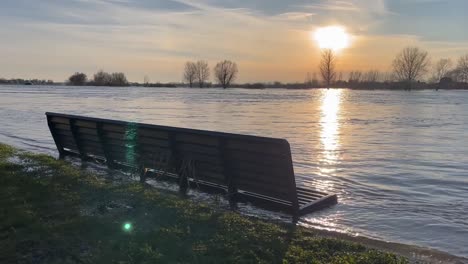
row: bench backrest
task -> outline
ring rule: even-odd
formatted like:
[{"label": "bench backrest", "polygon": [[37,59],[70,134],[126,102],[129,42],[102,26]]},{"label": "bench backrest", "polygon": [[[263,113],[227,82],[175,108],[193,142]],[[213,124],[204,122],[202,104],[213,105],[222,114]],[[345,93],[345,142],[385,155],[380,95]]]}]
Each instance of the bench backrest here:
[{"label": "bench backrest", "polygon": [[160,170],[165,169],[179,174],[184,168],[192,171],[191,177],[197,180],[216,184],[222,186],[231,191],[247,192],[261,195],[288,202],[294,208],[298,207],[295,179],[289,143],[283,139],[261,137],[208,131],[153,125],[54,113],[46,113],[49,127],[58,149],[61,155],[73,154],[79,155],[83,158],[92,158],[106,160],[109,166],[116,164],[123,166]]}]

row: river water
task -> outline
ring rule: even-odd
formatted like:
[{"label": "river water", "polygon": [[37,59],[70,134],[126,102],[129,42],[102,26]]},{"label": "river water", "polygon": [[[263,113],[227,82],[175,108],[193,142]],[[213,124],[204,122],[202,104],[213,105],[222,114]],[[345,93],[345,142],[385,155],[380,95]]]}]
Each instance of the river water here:
[{"label": "river water", "polygon": [[387,91],[323,90],[296,90],[276,89],[256,90],[234,89],[136,88],[0,86],[0,142],[37,152],[56,154],[55,146],[48,130],[44,113],[50,111],[173,126],[286,138],[291,144],[297,182],[302,185],[314,185],[320,190],[339,194],[339,204],[331,208],[306,216],[304,222],[321,228],[379,239],[416,245],[437,249],[468,258],[468,91]]}]

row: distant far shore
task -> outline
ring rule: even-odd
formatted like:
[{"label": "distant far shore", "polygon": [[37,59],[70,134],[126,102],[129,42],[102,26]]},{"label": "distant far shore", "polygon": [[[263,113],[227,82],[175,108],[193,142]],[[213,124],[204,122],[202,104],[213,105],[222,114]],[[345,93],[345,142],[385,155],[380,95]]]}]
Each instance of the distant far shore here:
[{"label": "distant far shore", "polygon": [[[0,85],[25,85],[48,86],[68,86],[72,87],[81,86],[112,87],[139,87],[162,88],[187,88],[191,86],[187,83],[181,82],[159,82],[151,83],[147,81],[143,83],[127,81],[124,73],[114,73],[110,74],[100,71],[95,77],[95,80],[99,74],[106,75],[102,79],[108,75],[108,80],[96,80],[86,81],[86,77],[83,75],[82,80],[74,80],[66,82],[55,82],[52,80],[28,79],[10,79],[0,78]],[[445,77],[438,82],[424,82],[416,81],[412,82],[400,81],[367,81],[339,80],[330,84],[330,88],[337,88],[361,90],[468,90],[468,82],[458,82],[454,81],[450,78]],[[285,83],[277,81],[271,82],[239,83],[231,83],[228,88],[261,89],[313,89],[328,88],[317,80],[310,81],[291,83]],[[193,88],[203,87],[203,89],[208,88],[222,88],[222,84],[206,82],[202,86],[193,85]],[[80,73],[75,74],[79,77]]]},{"label": "distant far shore", "polygon": [[[468,83],[455,83],[441,84],[437,83],[433,84],[423,83],[413,83],[410,89],[407,84],[398,82],[389,82],[387,83],[376,83],[370,84],[364,83],[360,85],[358,84],[354,84],[342,83],[334,85],[330,89],[372,90],[450,90],[468,90]],[[159,88],[189,88],[188,85],[181,83],[158,83],[150,84],[130,83],[124,86],[101,86],[89,85],[77,86],[69,85],[65,83],[53,82],[21,83],[23,82],[16,83],[8,82],[9,83],[0,82],[0,86],[4,85],[25,86],[57,86],[82,87],[110,88],[117,87],[136,87]],[[322,86],[310,86],[300,83],[263,83],[261,84],[233,84],[229,89],[233,88],[250,89],[254,90],[257,89],[277,89],[300,90],[329,89]],[[204,89],[217,88],[221,89],[223,88],[217,85],[208,84],[207,86],[202,88],[197,87],[193,87],[190,89]]]}]

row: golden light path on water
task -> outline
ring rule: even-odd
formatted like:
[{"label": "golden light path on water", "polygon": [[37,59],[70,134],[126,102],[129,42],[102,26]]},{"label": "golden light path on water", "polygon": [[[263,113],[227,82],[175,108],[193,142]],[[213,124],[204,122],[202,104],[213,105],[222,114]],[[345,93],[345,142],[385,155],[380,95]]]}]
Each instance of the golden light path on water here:
[{"label": "golden light path on water", "polygon": [[326,90],[323,95],[321,109],[321,118],[320,122],[321,126],[321,142],[323,146],[324,161],[331,165],[336,163],[339,157],[336,152],[340,145],[340,141],[339,132],[340,126],[338,118],[340,111],[342,90]]},{"label": "golden light path on water", "polygon": [[[337,192],[334,189],[334,181],[330,179],[335,176],[336,170],[336,166],[340,161],[340,150],[341,146],[340,129],[341,128],[340,121],[342,98],[344,94],[344,91],[340,89],[331,89],[327,90],[323,90],[319,100],[321,101],[320,110],[321,114],[319,123],[320,125],[320,142],[319,142],[321,150],[318,167],[318,173],[321,177],[315,181],[315,183],[313,187],[320,191],[331,193]],[[353,233],[348,230],[342,230],[337,224],[341,217],[339,212],[333,212],[335,213],[321,215],[317,215],[304,219],[303,225],[331,231]]]},{"label": "golden light path on water", "polygon": [[[321,98],[320,139],[322,152],[320,153],[319,166],[319,176],[332,177],[336,170],[335,166],[339,161],[339,150],[341,142],[340,139],[340,125],[339,118],[341,107],[342,93],[344,92],[340,89],[333,89],[329,90],[324,90]],[[317,184],[317,188],[321,191],[328,192],[332,192],[333,188],[333,181],[329,180],[322,180]]]}]

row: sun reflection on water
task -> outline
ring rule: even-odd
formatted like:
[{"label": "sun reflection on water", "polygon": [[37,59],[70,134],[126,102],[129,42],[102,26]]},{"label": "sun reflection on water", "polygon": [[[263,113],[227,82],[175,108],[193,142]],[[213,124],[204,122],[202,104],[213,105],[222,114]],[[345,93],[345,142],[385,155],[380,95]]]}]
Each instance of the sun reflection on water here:
[{"label": "sun reflection on water", "polygon": [[[322,156],[323,154],[322,161],[330,165],[336,164],[339,158],[339,153],[338,151],[341,143],[340,140],[340,127],[339,118],[342,94],[342,90],[335,89],[337,90],[324,90],[322,97],[321,114],[320,124],[321,126],[320,140],[323,148]],[[332,172],[334,170],[331,168],[321,168],[322,172],[327,174]]]},{"label": "sun reflection on water", "polygon": [[320,135],[319,147],[320,151],[318,159],[319,161],[317,175],[318,176],[314,182],[314,186],[317,190],[329,193],[335,191],[334,189],[335,181],[330,178],[334,176],[337,170],[336,167],[339,162],[340,156],[340,149],[341,145],[340,136],[340,122],[339,120],[341,108],[341,103],[343,91],[336,89],[322,90],[320,110],[321,114],[320,119]]},{"label": "sun reflection on water", "polygon": [[[320,108],[319,135],[320,139],[318,143],[319,154],[317,167],[318,171],[314,181],[310,183],[310,187],[326,193],[337,193],[336,186],[336,180],[332,178],[336,175],[337,169],[335,168],[339,165],[340,159],[340,153],[341,149],[340,126],[341,104],[344,90],[334,89],[322,90],[320,97]],[[303,219],[300,225],[331,231],[345,233],[350,233],[351,231],[343,228],[340,224],[344,215],[338,211],[319,215],[312,215]]]}]

